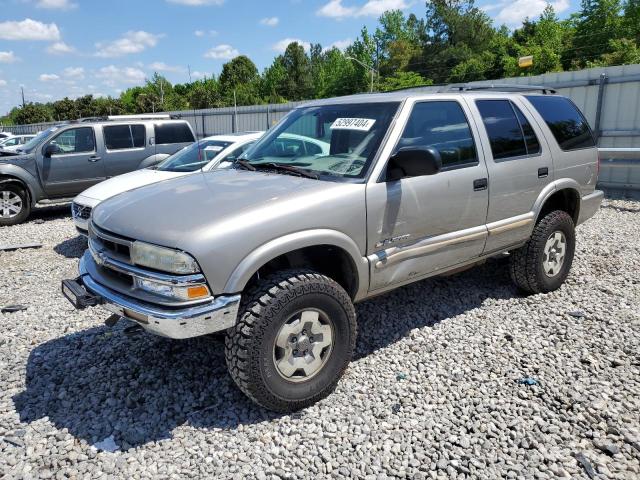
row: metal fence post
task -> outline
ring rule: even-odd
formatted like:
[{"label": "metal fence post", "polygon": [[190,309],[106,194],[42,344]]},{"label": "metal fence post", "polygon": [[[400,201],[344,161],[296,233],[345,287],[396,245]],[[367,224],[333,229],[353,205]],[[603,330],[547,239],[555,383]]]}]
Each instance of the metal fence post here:
[{"label": "metal fence post", "polygon": [[266,121],[267,125],[266,126],[266,130],[268,130],[269,129],[271,124],[270,115],[270,107],[267,103],[266,116]]},{"label": "metal fence post", "polygon": [[594,130],[595,130],[596,144],[599,144],[601,136],[601,120],[604,97],[605,89],[605,84],[607,83],[608,77],[606,73],[601,73],[599,80],[596,111]]}]

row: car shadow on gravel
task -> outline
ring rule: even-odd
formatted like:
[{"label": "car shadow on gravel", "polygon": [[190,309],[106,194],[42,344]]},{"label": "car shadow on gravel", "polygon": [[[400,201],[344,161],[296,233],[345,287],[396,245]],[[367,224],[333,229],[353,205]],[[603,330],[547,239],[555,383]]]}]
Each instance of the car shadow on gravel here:
[{"label": "car shadow on gravel", "polygon": [[65,240],[54,247],[54,251],[59,254],[67,258],[81,258],[88,247],[87,243],[87,239],[81,235],[79,235],[73,238]]},{"label": "car shadow on gravel", "polygon": [[[260,408],[249,401],[234,385],[226,370],[221,339],[209,337],[178,341],[174,341],[148,334],[128,336],[123,332],[127,322],[121,322],[114,328],[96,327],[49,341],[35,348],[29,356],[26,372],[26,389],[12,399],[22,422],[31,422],[46,417],[59,429],[66,428],[72,435],[91,444],[113,435],[120,449],[124,450],[171,437],[174,428],[185,424],[204,429],[212,428],[233,429],[238,426],[276,419],[278,415]],[[503,259],[451,277],[426,280],[358,305],[359,331],[355,359],[364,357],[406,336],[411,330],[433,325],[445,319],[478,307],[488,298],[510,298],[517,294],[509,281]]]},{"label": "car shadow on gravel", "polygon": [[39,207],[32,210],[27,222],[31,222],[35,221],[39,223],[46,221],[54,220],[64,218],[71,218],[70,204],[64,204],[60,205],[55,205],[43,207]]}]

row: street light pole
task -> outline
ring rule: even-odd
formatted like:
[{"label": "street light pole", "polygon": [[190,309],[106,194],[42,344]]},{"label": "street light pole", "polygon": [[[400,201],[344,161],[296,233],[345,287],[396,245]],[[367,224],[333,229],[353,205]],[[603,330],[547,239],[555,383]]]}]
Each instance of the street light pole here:
[{"label": "street light pole", "polygon": [[358,59],[350,56],[345,57],[348,59],[356,62],[362,66],[370,71],[371,77],[371,81],[370,92],[373,93],[374,85],[374,79],[375,69],[371,66],[368,65],[364,63]]}]

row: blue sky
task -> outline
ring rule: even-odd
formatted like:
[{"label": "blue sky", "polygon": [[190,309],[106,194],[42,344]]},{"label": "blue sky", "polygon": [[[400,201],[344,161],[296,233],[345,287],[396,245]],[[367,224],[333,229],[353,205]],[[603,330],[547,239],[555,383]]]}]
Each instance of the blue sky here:
[{"label": "blue sky", "polygon": [[[290,40],[342,47],[357,37],[362,25],[375,28],[379,14],[386,9],[397,8],[423,16],[425,7],[421,0],[107,0],[0,0],[0,114],[20,103],[20,85],[24,86],[26,100],[43,102],[86,94],[117,96],[123,89],[141,83],[156,70],[176,84],[188,81],[188,65],[194,79],[220,72],[222,64],[237,54],[247,54],[262,71]],[[480,0],[479,4],[499,23],[515,26],[526,16],[536,17],[546,5],[545,0]],[[578,9],[578,0],[552,0],[561,17]]]}]

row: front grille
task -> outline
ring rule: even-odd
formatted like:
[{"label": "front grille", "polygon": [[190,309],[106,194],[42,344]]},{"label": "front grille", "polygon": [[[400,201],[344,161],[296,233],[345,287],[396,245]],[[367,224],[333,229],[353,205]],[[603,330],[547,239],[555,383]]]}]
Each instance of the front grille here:
[{"label": "front grille", "polygon": [[89,236],[96,249],[115,259],[131,264],[130,250],[132,245],[131,241],[114,234],[105,231],[97,227],[92,223],[90,227]]},{"label": "front grille", "polygon": [[72,205],[72,214],[74,218],[79,218],[85,220],[89,220],[92,211],[92,207],[88,206],[84,206],[80,204],[74,202]]}]

